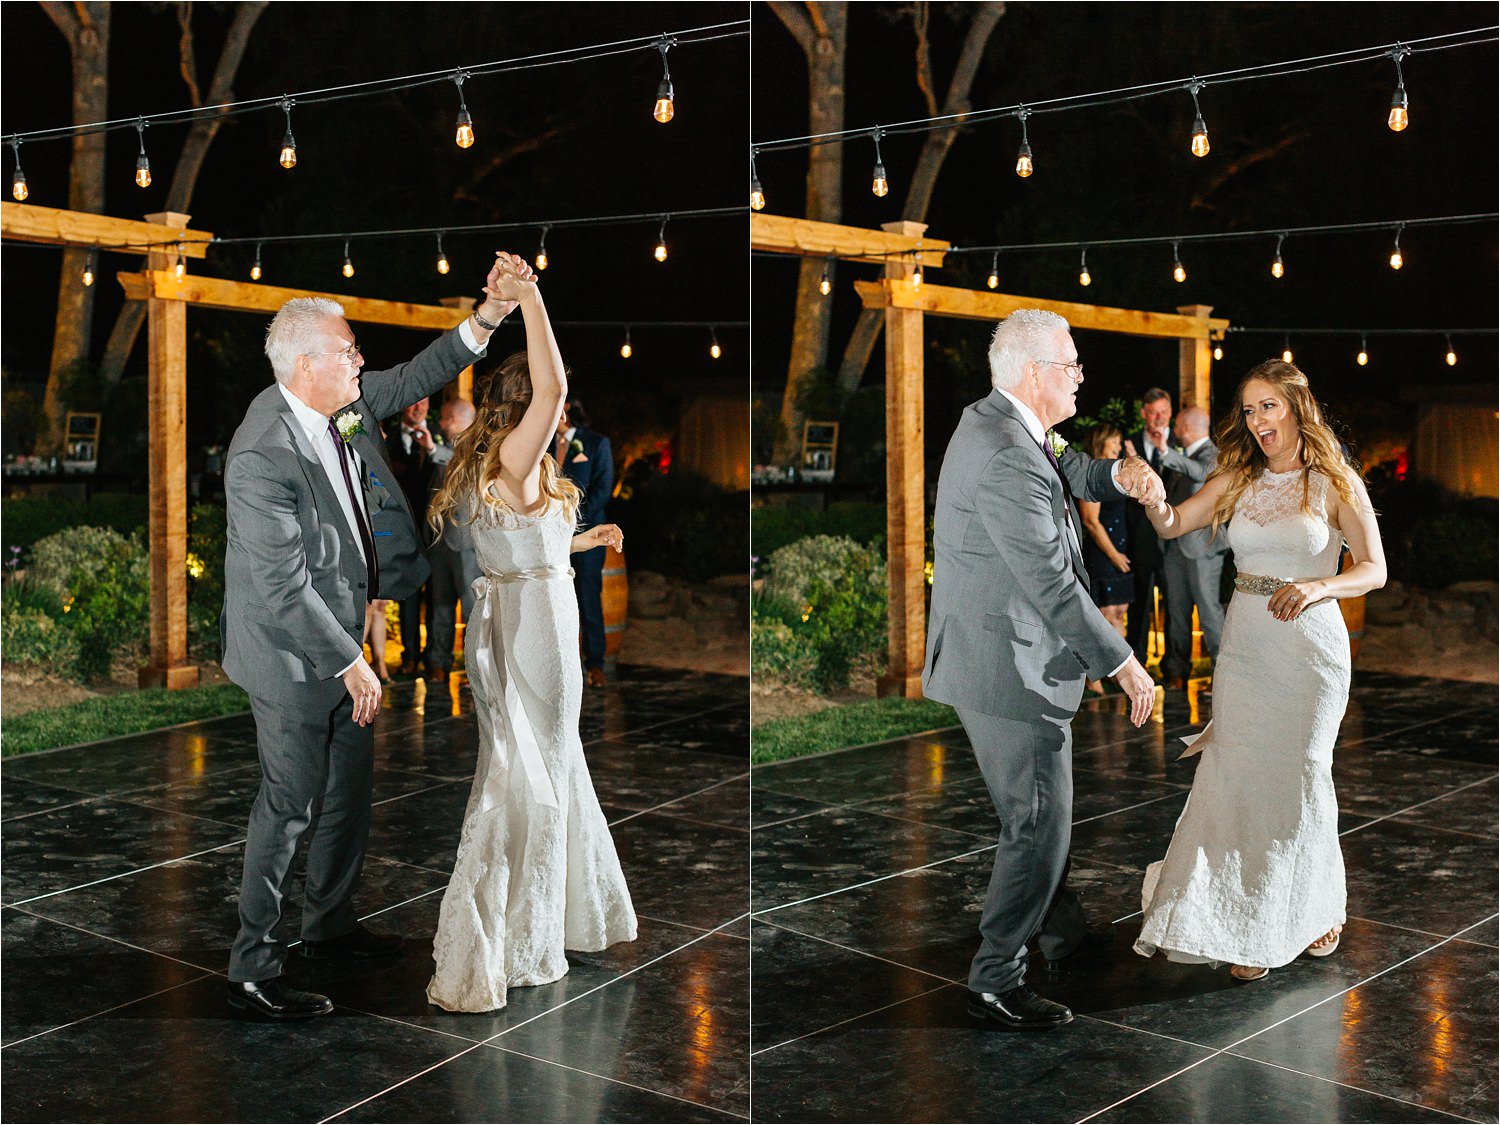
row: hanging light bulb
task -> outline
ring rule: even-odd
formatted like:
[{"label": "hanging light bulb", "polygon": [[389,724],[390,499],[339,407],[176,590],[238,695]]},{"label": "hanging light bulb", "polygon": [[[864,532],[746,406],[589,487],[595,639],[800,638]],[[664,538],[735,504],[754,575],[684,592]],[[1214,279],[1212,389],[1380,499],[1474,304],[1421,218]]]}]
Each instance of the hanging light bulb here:
[{"label": "hanging light bulb", "polygon": [[676,40],[664,34],[658,44],[658,49],[661,54],[663,66],[663,76],[658,88],[653,113],[653,118],[664,125],[673,119],[675,110],[673,85],[670,78],[667,59],[667,53]]},{"label": "hanging light bulb", "polygon": [[872,192],[877,197],[885,197],[889,191],[889,186],[883,161],[881,156],[879,143],[881,134],[879,130],[875,130],[870,134],[875,143],[876,155],[876,160],[873,171],[872,184]]},{"label": "hanging light bulb", "polygon": [[668,250],[665,240],[665,227],[669,218],[663,217],[659,231],[658,242],[654,251],[654,257],[657,262],[666,262],[668,255]]},{"label": "hanging light bulb", "polygon": [[711,325],[710,330],[711,343],[709,351],[712,358],[716,360],[720,358],[722,354],[722,350],[716,337],[716,328]]},{"label": "hanging light bulb", "polygon": [[144,149],[143,133],[147,123],[142,119],[138,118],[136,125],[140,147],[136,163],[135,182],[140,188],[147,188],[151,183],[152,179],[149,160]]},{"label": "hanging light bulb", "polygon": [[1091,285],[1092,279],[1086,264],[1086,247],[1081,250],[1079,281],[1080,285],[1086,287]]},{"label": "hanging light bulb", "polygon": [[262,275],[261,256],[262,243],[257,243],[254,263],[250,272],[250,276],[253,281],[257,281],[261,279]]},{"label": "hanging light bulb", "polygon": [[436,268],[438,273],[442,275],[447,275],[450,271],[450,264],[443,249],[442,240],[442,232],[436,232],[437,254]]},{"label": "hanging light bulb", "polygon": [[1016,175],[1021,178],[1029,178],[1033,173],[1034,169],[1032,149],[1029,144],[1026,121],[1031,111],[1023,107],[1015,113],[1021,123],[1022,129],[1022,140],[1018,150],[1015,168]]},{"label": "hanging light bulb", "polygon": [[1282,355],[1282,360],[1289,364],[1293,362],[1293,354],[1289,344],[1289,336],[1284,339],[1284,349]]},{"label": "hanging light bulb", "polygon": [[538,251],[535,256],[535,266],[538,271],[542,271],[548,268],[549,260],[545,245],[546,234],[550,228],[550,224],[543,226],[540,234]]},{"label": "hanging light bulb", "polygon": [[752,210],[759,211],[763,210],[766,204],[765,197],[756,166],[756,157],[759,151],[753,148],[751,155],[750,198],[750,205]]},{"label": "hanging light bulb", "polygon": [[993,254],[991,266],[986,282],[987,287],[992,290],[996,289],[999,283],[998,272],[998,251]]},{"label": "hanging light bulb", "polygon": [[1410,51],[1404,45],[1398,44],[1390,53],[1395,63],[1398,77],[1398,84],[1391,101],[1387,123],[1390,130],[1397,132],[1405,131],[1409,124],[1408,99],[1404,86],[1404,78],[1401,65],[1401,58]]},{"label": "hanging light bulb", "polygon": [[82,275],[82,281],[84,286],[88,287],[94,284],[97,259],[97,248],[90,247]]},{"label": "hanging light bulb", "polygon": [[828,260],[825,261],[819,286],[819,290],[822,295],[826,297],[831,293],[830,264]]},{"label": "hanging light bulb", "polygon": [[1221,345],[1216,344],[1212,353],[1214,361],[1220,361],[1223,357],[1223,349]]},{"label": "hanging light bulb", "polygon": [[1400,234],[1404,228],[1404,223],[1397,228],[1389,258],[1389,265],[1394,270],[1400,270],[1404,264],[1404,258],[1399,243]]},{"label": "hanging light bulb", "polygon": [[475,142],[475,137],[472,120],[464,99],[462,91],[463,83],[469,75],[464,71],[457,71],[452,78],[458,91],[460,106],[456,120],[455,143],[461,148],[466,149],[472,147]]},{"label": "hanging light bulb", "polygon": [[347,239],[344,245],[344,259],[342,267],[342,273],[345,278],[352,278],[355,272],[349,250],[349,243]]},{"label": "hanging light bulb", "polygon": [[1198,103],[1198,93],[1203,87],[1204,83],[1194,80],[1188,87],[1193,99],[1195,113],[1190,148],[1193,155],[1200,158],[1207,156],[1210,150],[1208,131]]},{"label": "hanging light bulb", "polygon": [[1285,272],[1282,254],[1282,245],[1286,236],[1285,233],[1279,235],[1274,259],[1271,268],[1271,274],[1275,280],[1283,277]]},{"label": "hanging light bulb", "polygon": [[279,157],[279,163],[283,168],[290,169],[297,164],[296,143],[292,132],[290,110],[295,102],[284,96],[281,102],[286,118],[286,127]]},{"label": "hanging light bulb", "polygon": [[1360,350],[1356,357],[1356,361],[1359,366],[1364,366],[1368,365],[1369,359],[1366,336],[1362,332]]},{"label": "hanging light bulb", "polygon": [[23,201],[28,197],[29,193],[26,177],[19,160],[19,147],[21,140],[18,136],[11,139],[11,143],[15,157],[16,163],[12,179],[12,194],[14,199],[19,202]]},{"label": "hanging light bulb", "polygon": [[622,358],[629,359],[633,353],[630,335],[630,329],[627,325],[625,332],[625,338],[620,350],[620,354]]},{"label": "hanging light bulb", "polygon": [[1451,341],[1451,337],[1445,334],[1445,340],[1447,347],[1445,359],[1448,366],[1455,366],[1459,361]]},{"label": "hanging light bulb", "polygon": [[1174,241],[1173,246],[1174,262],[1173,275],[1174,280],[1178,283],[1182,283],[1186,281],[1187,275],[1186,271],[1180,259],[1179,244]]}]

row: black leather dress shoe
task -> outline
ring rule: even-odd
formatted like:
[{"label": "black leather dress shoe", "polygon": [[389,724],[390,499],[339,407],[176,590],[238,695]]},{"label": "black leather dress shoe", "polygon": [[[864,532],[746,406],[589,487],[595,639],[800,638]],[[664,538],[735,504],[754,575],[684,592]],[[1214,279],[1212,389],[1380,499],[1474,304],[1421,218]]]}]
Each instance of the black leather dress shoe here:
[{"label": "black leather dress shoe", "polygon": [[1015,1030],[1049,1030],[1072,1021],[1073,1013],[1066,1006],[1044,999],[1024,984],[1000,994],[969,992],[967,1008],[970,1015]]},{"label": "black leather dress shoe", "polygon": [[316,960],[331,959],[371,959],[395,957],[401,955],[403,943],[399,936],[373,933],[357,923],[355,929],[337,938],[317,941],[304,940],[299,948],[304,958]]},{"label": "black leather dress shoe", "polygon": [[232,1007],[253,1012],[269,1018],[283,1020],[306,1019],[331,1013],[334,1006],[329,998],[320,994],[299,990],[286,985],[280,978],[257,982],[227,982],[228,1001]]},{"label": "black leather dress shoe", "polygon": [[1066,960],[1099,950],[1111,944],[1114,934],[1112,924],[1087,927],[1082,938],[1074,948],[1061,956],[1054,958],[1046,958],[1046,968],[1051,971],[1058,971],[1062,969]]}]

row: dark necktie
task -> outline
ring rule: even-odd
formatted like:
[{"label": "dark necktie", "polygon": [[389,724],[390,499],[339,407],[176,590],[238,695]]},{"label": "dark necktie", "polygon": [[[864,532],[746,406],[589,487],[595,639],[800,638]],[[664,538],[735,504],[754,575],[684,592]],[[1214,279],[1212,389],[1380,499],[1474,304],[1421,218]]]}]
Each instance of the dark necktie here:
[{"label": "dark necktie", "polygon": [[354,488],[344,441],[340,434],[334,421],[330,417],[328,425],[330,436],[333,441],[363,549],[367,567],[368,589],[368,600],[375,600],[378,596],[378,584],[379,570],[374,549],[371,531],[367,523],[365,509],[361,497]]}]

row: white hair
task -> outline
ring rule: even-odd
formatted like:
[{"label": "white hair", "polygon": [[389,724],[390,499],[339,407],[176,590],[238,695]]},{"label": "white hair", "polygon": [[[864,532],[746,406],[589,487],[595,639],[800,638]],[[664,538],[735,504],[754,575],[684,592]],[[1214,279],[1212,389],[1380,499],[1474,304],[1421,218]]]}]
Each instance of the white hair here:
[{"label": "white hair", "polygon": [[1049,358],[1051,335],[1058,331],[1069,332],[1069,324],[1062,316],[1042,309],[1024,308],[1015,311],[997,324],[988,353],[992,387],[1010,390],[1019,383],[1024,365],[1031,360]]},{"label": "white hair", "polygon": [[264,348],[277,382],[284,384],[289,382],[294,372],[296,358],[319,350],[323,342],[324,319],[328,317],[344,317],[343,305],[329,298],[292,298],[282,306],[268,326]]}]

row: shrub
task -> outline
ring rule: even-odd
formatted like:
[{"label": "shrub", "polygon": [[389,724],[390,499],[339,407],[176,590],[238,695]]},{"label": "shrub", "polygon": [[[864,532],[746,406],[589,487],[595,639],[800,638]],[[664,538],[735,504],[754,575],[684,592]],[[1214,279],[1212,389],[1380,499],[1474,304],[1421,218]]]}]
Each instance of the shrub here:
[{"label": "shrub", "polygon": [[[852,667],[862,658],[885,651],[887,608],[886,568],[882,552],[844,537],[812,536],[774,551],[767,562],[768,576],[753,613],[752,644],[756,644],[756,624],[768,647],[766,654],[752,653],[768,673],[779,662],[801,681],[826,690],[847,684]],[[809,645],[815,655],[813,669],[804,671]]]}]

